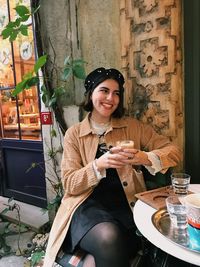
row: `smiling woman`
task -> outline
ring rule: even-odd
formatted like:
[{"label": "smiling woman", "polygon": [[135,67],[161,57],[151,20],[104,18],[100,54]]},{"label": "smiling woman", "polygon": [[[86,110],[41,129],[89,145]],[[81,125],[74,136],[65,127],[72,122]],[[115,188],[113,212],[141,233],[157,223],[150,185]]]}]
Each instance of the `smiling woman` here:
[{"label": "smiling woman", "polygon": [[[177,146],[171,143],[167,138],[156,133],[153,128],[134,119],[124,116],[123,96],[124,90],[124,77],[117,69],[98,68],[90,73],[85,79],[85,99],[81,106],[89,112],[85,119],[67,130],[64,140],[64,150],[61,165],[61,172],[64,191],[64,197],[53,224],[46,252],[44,267],[51,267],[61,246],[65,253],[74,253],[78,248],[93,256],[94,260],[89,263],[85,262],[83,266],[92,267],[98,266],[111,267],[130,267],[130,262],[140,247],[140,240],[136,233],[136,227],[133,220],[132,209],[136,201],[135,194],[146,190],[141,166],[152,174],[160,172],[165,173],[169,167],[176,166],[180,159],[180,152]],[[135,145],[131,147],[123,146],[117,141],[130,140]]]}]

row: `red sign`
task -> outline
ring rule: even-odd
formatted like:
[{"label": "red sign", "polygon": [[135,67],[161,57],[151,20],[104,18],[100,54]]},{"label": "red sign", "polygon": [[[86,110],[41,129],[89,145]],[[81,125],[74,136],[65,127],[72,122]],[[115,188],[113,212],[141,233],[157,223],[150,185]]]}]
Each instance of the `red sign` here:
[{"label": "red sign", "polygon": [[41,117],[40,115],[41,119],[42,126],[43,125],[51,125],[52,123],[52,116],[51,112],[42,112],[40,113]]}]

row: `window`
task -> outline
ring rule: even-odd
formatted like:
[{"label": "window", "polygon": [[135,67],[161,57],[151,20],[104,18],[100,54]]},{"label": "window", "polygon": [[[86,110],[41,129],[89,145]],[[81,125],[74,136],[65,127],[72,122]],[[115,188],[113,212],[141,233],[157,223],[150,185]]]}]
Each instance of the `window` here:
[{"label": "window", "polygon": [[[8,138],[32,140],[41,140],[41,128],[39,112],[39,104],[38,89],[37,87],[33,87],[20,93],[16,98],[11,95],[17,83],[21,82],[23,75],[33,69],[35,61],[35,54],[34,39],[33,26],[31,18],[26,22],[28,26],[28,36],[18,35],[17,39],[11,44],[8,39],[3,40],[1,33],[3,29],[9,20],[14,20],[17,15],[14,8],[19,1],[13,0],[0,0],[1,9],[0,10],[0,116],[0,138]],[[30,8],[30,1],[24,0],[19,2],[29,8]]]}]

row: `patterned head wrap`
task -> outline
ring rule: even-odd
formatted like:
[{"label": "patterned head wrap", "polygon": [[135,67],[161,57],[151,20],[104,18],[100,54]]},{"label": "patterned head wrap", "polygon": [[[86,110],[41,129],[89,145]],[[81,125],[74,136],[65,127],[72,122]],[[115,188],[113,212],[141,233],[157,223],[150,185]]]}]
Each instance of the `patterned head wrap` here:
[{"label": "patterned head wrap", "polygon": [[124,82],[124,78],[122,74],[116,69],[112,68],[110,69],[106,69],[102,67],[96,69],[90,73],[88,75],[85,80],[85,81],[84,85],[86,89],[86,93],[89,91],[93,90],[95,88],[102,82],[108,79],[113,79],[117,81],[121,90],[123,91],[124,90],[123,86]]}]

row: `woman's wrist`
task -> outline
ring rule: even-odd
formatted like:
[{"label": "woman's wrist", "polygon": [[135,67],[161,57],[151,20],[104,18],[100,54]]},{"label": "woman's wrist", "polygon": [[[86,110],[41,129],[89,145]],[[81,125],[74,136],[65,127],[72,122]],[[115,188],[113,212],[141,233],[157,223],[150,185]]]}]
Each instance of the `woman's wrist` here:
[{"label": "woman's wrist", "polygon": [[96,158],[93,162],[93,168],[98,179],[99,180],[100,180],[105,177],[106,177],[106,172],[107,171],[103,170],[100,171],[98,167],[97,160]]},{"label": "woman's wrist", "polygon": [[95,159],[95,165],[98,172],[101,172],[103,169],[99,167],[98,160],[99,159]]}]

